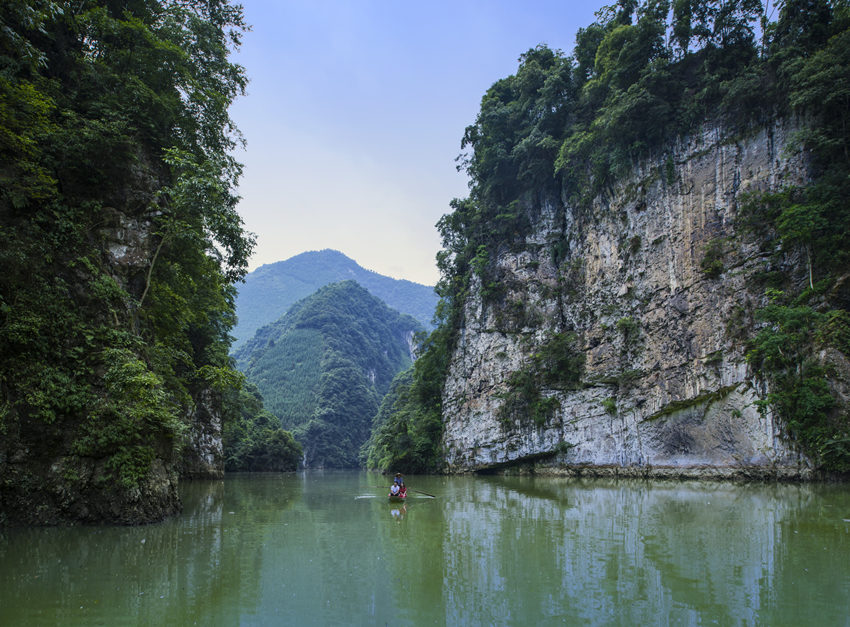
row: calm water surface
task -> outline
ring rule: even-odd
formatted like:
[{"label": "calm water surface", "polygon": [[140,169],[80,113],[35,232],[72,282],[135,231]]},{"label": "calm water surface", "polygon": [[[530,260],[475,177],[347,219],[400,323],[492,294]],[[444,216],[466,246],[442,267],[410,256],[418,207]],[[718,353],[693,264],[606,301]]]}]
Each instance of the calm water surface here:
[{"label": "calm water surface", "polygon": [[408,477],[408,486],[437,496],[412,498],[402,507],[386,503],[385,477],[364,473],[311,473],[290,475],[248,475],[183,485],[184,513],[158,526],[0,530],[0,625],[358,625],[545,625],[549,624],[694,625],[850,625],[850,485],[767,485],[489,477]]}]

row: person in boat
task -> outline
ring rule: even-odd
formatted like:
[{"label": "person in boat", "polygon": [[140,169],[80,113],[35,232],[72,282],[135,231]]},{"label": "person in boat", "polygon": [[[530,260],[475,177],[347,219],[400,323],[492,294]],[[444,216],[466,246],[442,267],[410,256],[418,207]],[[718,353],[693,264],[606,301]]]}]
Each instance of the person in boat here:
[{"label": "person in boat", "polygon": [[390,495],[402,498],[406,498],[406,487],[404,483],[402,475],[397,472],[390,490]]}]

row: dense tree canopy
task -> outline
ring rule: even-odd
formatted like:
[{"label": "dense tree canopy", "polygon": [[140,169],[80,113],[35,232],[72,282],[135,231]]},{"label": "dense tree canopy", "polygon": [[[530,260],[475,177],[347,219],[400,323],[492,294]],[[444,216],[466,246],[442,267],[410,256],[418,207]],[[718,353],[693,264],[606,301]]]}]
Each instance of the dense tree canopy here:
[{"label": "dense tree canopy", "polygon": [[397,313],[352,280],[324,286],[314,294],[298,302],[276,322],[261,329],[236,355],[240,367],[263,395],[268,409],[279,417],[284,427],[291,430],[304,449],[304,463],[309,467],[357,467],[361,447],[369,436],[374,416],[395,375],[411,365],[411,338],[421,327],[412,317]]},{"label": "dense tree canopy", "polygon": [[[227,332],[233,322],[233,282],[244,274],[254,239],[243,231],[234,189],[241,168],[229,153],[241,140],[228,115],[228,105],[246,86],[244,71],[228,59],[245,26],[240,8],[221,0],[14,0],[0,4],[0,268],[0,462],[3,500],[12,502],[29,488],[38,493],[39,470],[59,456],[73,466],[65,474],[75,490],[110,490],[116,479],[128,489],[145,481],[153,459],[172,460],[180,447],[194,393],[201,387],[233,385]],[[96,485],[89,482],[83,467],[96,467]]]},{"label": "dense tree canopy", "polygon": [[265,409],[261,396],[255,386],[246,382],[241,388],[228,390],[227,394],[233,397],[227,399],[225,406],[233,415],[224,415],[223,446],[225,454],[225,471],[292,471],[297,469],[302,457],[303,449],[290,432],[283,429],[278,418]]}]

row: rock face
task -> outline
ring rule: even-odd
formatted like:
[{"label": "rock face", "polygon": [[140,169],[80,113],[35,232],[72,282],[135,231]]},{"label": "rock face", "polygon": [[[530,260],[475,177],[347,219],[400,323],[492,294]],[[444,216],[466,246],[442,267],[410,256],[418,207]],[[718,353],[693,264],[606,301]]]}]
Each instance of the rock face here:
[{"label": "rock face", "polygon": [[80,524],[120,524],[131,525],[159,521],[180,511],[181,505],[177,489],[177,474],[172,461],[161,458],[154,459],[147,477],[137,486],[128,490],[118,490],[106,479],[110,472],[102,460],[72,456],[51,457],[43,453],[43,442],[28,442],[23,445],[18,439],[16,455],[12,459],[3,460],[4,504],[9,506],[0,511],[0,526]]},{"label": "rock face", "polygon": [[[767,392],[746,365],[742,330],[753,325],[752,312],[762,302],[748,290],[753,274],[767,265],[757,246],[735,231],[735,220],[748,192],[775,190],[806,180],[806,156],[789,148],[793,125],[780,122],[750,137],[735,140],[716,127],[677,145],[670,155],[641,165],[627,178],[595,198],[588,208],[565,207],[553,198],[527,208],[534,225],[521,250],[500,251],[495,265],[503,297],[492,303],[482,298],[481,280],[474,276],[444,391],[444,444],[448,469],[457,473],[525,463],[538,471],[633,475],[806,477],[811,465],[782,438],[777,418],[755,405]],[[569,389],[543,386],[539,397],[552,400],[544,419],[532,420],[522,415],[505,415],[510,377],[533,362],[534,356],[555,333],[574,333],[576,351],[585,361],[580,381]]]},{"label": "rock face", "polygon": [[204,389],[195,395],[195,404],[190,413],[187,420],[189,427],[186,448],[182,455],[181,477],[211,479],[224,477],[224,459],[222,435],[222,419],[214,393],[208,389]]}]

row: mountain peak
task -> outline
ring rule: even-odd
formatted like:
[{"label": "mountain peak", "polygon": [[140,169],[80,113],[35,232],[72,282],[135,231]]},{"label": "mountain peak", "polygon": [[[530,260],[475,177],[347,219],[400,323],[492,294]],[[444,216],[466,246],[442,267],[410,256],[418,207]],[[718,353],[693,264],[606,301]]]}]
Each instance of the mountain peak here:
[{"label": "mountain peak", "polygon": [[325,285],[345,280],[353,280],[389,306],[414,318],[427,329],[432,328],[431,322],[438,298],[433,288],[405,280],[392,278],[364,268],[341,252],[333,249],[323,249],[316,251],[306,251],[285,260],[261,266],[246,276],[244,284],[240,285],[236,301],[236,310],[238,322],[231,332],[235,339],[233,346],[234,350],[245,343],[261,327],[273,322],[285,313],[295,302],[308,296]]},{"label": "mountain peak", "polygon": [[417,321],[392,309],[356,282],[346,280],[324,286],[295,304],[275,322],[260,329],[235,355],[239,367],[262,394],[266,408],[280,418],[285,429],[291,429],[304,448],[304,463],[309,467],[355,467],[360,447],[368,437],[373,417],[394,376],[412,363],[412,338],[421,328]]}]

